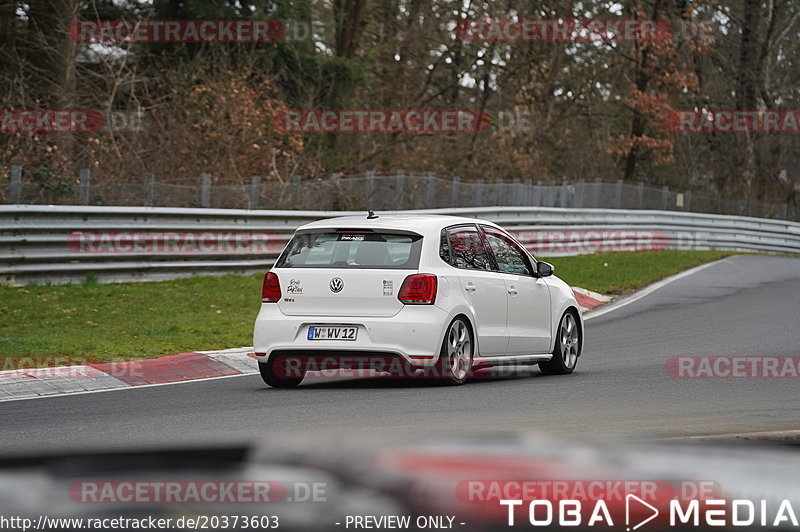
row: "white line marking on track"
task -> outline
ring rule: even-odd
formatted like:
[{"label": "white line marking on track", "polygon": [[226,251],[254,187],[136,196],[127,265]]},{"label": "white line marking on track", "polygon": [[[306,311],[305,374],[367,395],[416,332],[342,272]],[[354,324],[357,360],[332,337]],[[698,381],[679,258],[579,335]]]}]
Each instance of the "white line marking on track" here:
[{"label": "white line marking on track", "polygon": [[737,438],[746,439],[771,440],[796,439],[800,439],[800,430],[794,429],[789,430],[767,431],[752,432],[732,433],[701,435],[686,436],[667,438],[665,440],[673,441],[676,440],[703,440],[726,439],[733,439]]},{"label": "white line marking on track", "polygon": [[663,287],[677,280],[687,277],[715,264],[719,264],[731,258],[730,256],[721,259],[703,264],[665,278],[650,285],[629,296],[616,301],[602,307],[596,311],[587,312],[583,319],[586,321],[603,315],[626,306],[637,301]]},{"label": "white line marking on track", "polygon": [[29,400],[70,397],[80,395],[118,391],[123,391],[172,385],[185,384],[236,377],[258,375],[257,371],[252,373],[243,373],[237,374],[186,380],[180,381],[161,383],[157,383],[141,385],[110,388],[95,390],[91,390],[79,392],[71,392],[38,396],[0,399],[0,403]]}]

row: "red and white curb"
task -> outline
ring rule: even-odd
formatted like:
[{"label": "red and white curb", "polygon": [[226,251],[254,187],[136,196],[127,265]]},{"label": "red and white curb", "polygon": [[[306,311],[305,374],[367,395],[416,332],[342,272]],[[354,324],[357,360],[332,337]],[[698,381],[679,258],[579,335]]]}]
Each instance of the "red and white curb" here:
[{"label": "red and white curb", "polygon": [[[65,394],[91,392],[105,390],[131,388],[258,373],[257,362],[254,358],[252,346],[221,350],[193,352],[140,360],[47,368],[19,369],[8,371],[0,371],[0,402],[4,401]],[[608,296],[575,287],[574,292],[583,313],[611,300]]]},{"label": "red and white curb", "polygon": [[258,372],[257,364],[252,354],[252,346],[222,350],[185,353],[150,359],[62,367],[23,369],[0,372],[0,401],[64,394],[157,385],[254,373]]},{"label": "red and white curb", "polygon": [[582,312],[586,312],[606,303],[610,302],[614,297],[612,296],[605,295],[579,287],[572,287],[573,292]]}]

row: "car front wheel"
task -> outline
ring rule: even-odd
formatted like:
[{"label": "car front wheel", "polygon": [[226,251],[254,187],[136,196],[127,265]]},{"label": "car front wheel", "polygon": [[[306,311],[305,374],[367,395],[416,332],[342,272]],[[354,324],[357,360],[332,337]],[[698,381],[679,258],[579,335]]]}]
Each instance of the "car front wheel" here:
[{"label": "car front wheel", "polygon": [[577,363],[578,358],[581,352],[582,335],[575,316],[571,311],[567,311],[562,317],[557,331],[557,335],[553,355],[550,361],[539,363],[539,367],[542,373],[549,375],[569,374],[573,372]]}]

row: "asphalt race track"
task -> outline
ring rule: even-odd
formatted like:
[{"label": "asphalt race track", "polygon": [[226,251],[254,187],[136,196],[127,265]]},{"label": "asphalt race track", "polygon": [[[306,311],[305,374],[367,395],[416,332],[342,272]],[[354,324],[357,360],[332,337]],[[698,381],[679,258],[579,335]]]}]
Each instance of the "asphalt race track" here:
[{"label": "asphalt race track", "polygon": [[799,429],[800,423],[799,379],[676,379],[667,374],[665,362],[674,355],[800,355],[800,259],[736,255],[673,282],[632,303],[587,321],[587,346],[574,375],[548,378],[534,370],[529,376],[481,379],[456,388],[430,387],[424,382],[381,379],[356,379],[310,383],[293,390],[268,389],[257,374],[182,384],[0,403],[0,449],[6,454],[180,444],[247,441],[279,435],[309,438],[318,433],[320,442],[370,437],[497,434],[530,431],[582,439],[611,436],[642,438],[665,438]]}]

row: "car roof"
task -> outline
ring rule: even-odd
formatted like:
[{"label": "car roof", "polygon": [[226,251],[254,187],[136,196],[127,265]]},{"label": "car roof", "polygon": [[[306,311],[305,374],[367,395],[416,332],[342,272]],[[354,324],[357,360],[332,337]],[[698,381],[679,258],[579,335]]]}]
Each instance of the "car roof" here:
[{"label": "car roof", "polygon": [[317,229],[359,228],[410,231],[422,234],[433,230],[438,231],[446,227],[463,223],[483,223],[497,227],[494,223],[475,218],[430,214],[379,214],[377,218],[369,219],[365,215],[359,216],[348,216],[325,219],[309,223],[298,228],[298,231],[305,231]]}]

